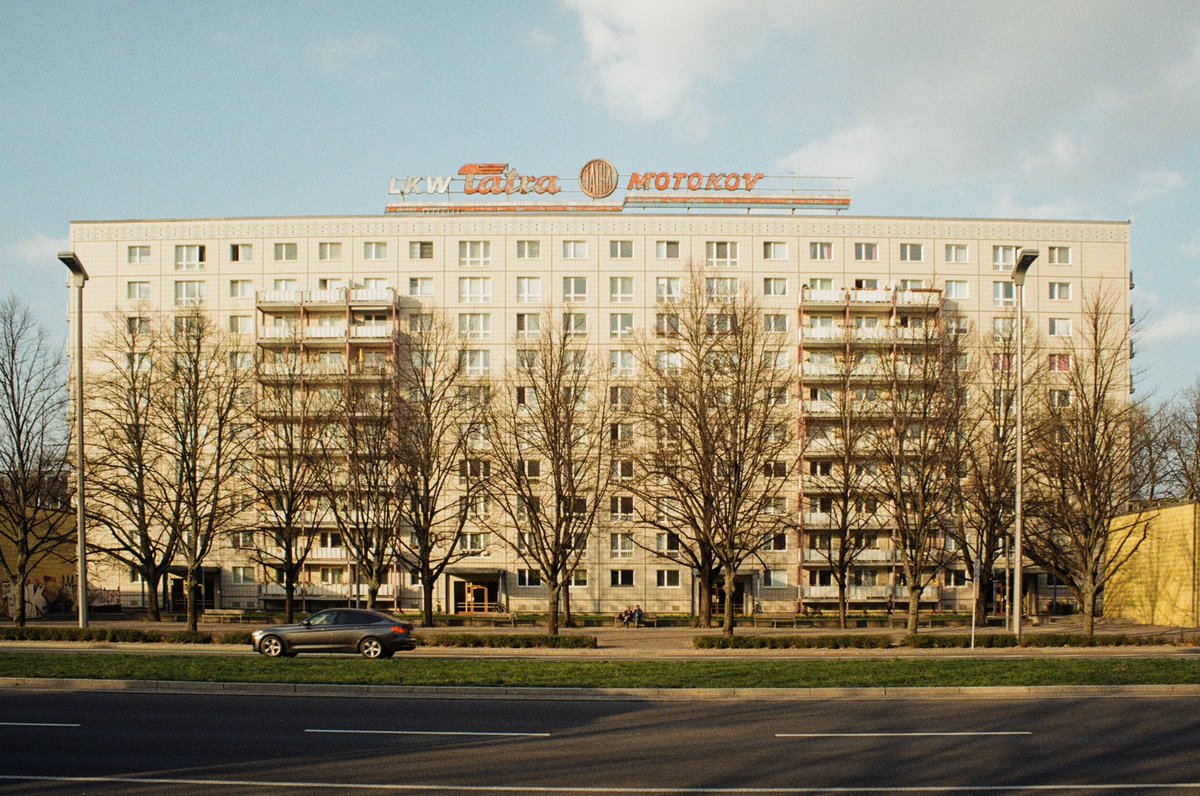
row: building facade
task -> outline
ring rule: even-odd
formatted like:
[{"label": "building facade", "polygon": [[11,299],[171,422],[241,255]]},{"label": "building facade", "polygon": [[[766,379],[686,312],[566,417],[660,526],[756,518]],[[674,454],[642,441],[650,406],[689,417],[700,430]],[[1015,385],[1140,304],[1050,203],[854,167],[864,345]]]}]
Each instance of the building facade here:
[{"label": "building facade", "polygon": [[[74,222],[70,243],[88,271],[83,327],[86,352],[104,340],[115,316],[174,312],[197,306],[252,347],[269,349],[300,337],[311,356],[334,369],[389,354],[393,332],[413,313],[436,306],[447,315],[471,350],[469,365],[480,375],[503,375],[530,317],[545,310],[569,315],[597,361],[611,362],[621,376],[634,378],[631,338],[654,331],[658,316],[690,266],[754,292],[771,329],[787,339],[797,378],[794,396],[810,427],[829,411],[834,352],[848,344],[866,345],[885,329],[916,328],[952,313],[963,332],[1011,329],[1016,296],[1010,274],[1020,246],[1041,251],[1024,289],[1028,328],[1043,337],[1050,357],[1079,334],[1087,296],[1101,296],[1120,318],[1130,313],[1129,224],[1121,222],[859,217],[671,210],[647,212],[580,213],[567,208],[512,213],[477,206],[457,212],[359,217],[320,217]],[[656,551],[652,531],[629,525],[625,504],[614,503],[614,512],[603,512],[570,593],[574,611],[609,613],[636,603],[655,613],[688,613],[697,610],[694,577],[666,552]],[[830,522],[822,496],[820,445],[806,449],[795,499],[788,505],[805,529],[762,550],[739,577],[738,609],[773,611],[829,609],[837,595],[813,542]],[[451,611],[544,609],[544,591],[518,575],[523,566],[504,541],[488,537],[435,587],[437,609]],[[228,540],[211,557],[203,580],[206,606],[254,609],[278,604],[283,591]],[[354,573],[335,527],[320,528],[297,597],[310,607],[351,598]],[[897,598],[896,557],[887,520],[882,517],[869,528],[871,540],[855,564],[852,606],[876,609]],[[962,608],[971,600],[971,582],[948,548],[949,566],[925,597],[931,607]],[[98,560],[93,566],[100,586],[121,591],[124,605],[135,606],[145,597],[126,569]],[[407,610],[418,607],[421,593],[411,574],[396,569],[380,594],[381,603]],[[616,538],[626,533],[646,535],[631,547]],[[86,382],[98,369],[85,353]]]}]

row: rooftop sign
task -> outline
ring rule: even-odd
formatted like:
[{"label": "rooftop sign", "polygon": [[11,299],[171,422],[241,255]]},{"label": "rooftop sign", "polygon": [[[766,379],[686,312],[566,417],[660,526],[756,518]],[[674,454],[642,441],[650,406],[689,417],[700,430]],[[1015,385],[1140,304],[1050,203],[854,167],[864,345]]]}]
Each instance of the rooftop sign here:
[{"label": "rooftop sign", "polygon": [[[761,172],[632,171],[624,185],[625,197],[618,203],[599,203],[620,188],[621,179],[615,167],[607,160],[593,159],[583,166],[577,179],[524,173],[507,163],[469,163],[460,167],[455,175],[392,177],[387,194],[400,198],[386,207],[388,213],[417,212],[488,212],[498,210],[533,212],[618,212],[626,208],[674,206],[804,209],[821,208],[839,210],[849,207],[850,197],[843,191],[826,194],[797,193],[794,187],[785,193],[756,191],[762,181],[774,179]],[[562,202],[559,193],[580,193],[591,202]],[[427,197],[445,198],[443,202],[410,201]],[[554,204],[537,200],[554,197]],[[524,198],[535,199],[525,204]]]}]

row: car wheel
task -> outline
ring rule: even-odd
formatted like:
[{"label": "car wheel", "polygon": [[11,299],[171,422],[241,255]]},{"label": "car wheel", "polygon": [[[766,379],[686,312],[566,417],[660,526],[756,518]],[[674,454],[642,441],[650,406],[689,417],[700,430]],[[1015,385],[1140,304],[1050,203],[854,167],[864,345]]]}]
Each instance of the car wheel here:
[{"label": "car wheel", "polygon": [[365,638],[360,642],[359,649],[360,654],[365,658],[374,659],[386,656],[386,652],[382,643],[377,638]]},{"label": "car wheel", "polygon": [[260,653],[266,657],[275,658],[286,656],[290,657],[287,652],[283,641],[279,637],[271,635],[264,638],[260,644]]}]

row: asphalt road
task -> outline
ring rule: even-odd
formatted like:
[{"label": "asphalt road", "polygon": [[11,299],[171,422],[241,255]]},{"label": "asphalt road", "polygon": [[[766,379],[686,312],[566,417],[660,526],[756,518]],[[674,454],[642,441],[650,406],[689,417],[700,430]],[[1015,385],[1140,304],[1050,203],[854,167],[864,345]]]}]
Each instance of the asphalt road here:
[{"label": "asphalt road", "polygon": [[1200,793],[1200,699],[1121,698],[1018,700],[999,705],[985,700],[848,700],[794,703],[380,699],[53,692],[0,690],[0,793],[314,793],[347,792],[551,794],[814,793]]}]

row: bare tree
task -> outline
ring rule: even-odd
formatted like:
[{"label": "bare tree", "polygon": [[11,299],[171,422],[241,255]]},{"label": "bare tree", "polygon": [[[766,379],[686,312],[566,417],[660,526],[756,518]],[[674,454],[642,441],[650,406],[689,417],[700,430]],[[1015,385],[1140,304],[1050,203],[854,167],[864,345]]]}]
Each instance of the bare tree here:
[{"label": "bare tree", "polygon": [[167,358],[164,389],[158,392],[157,415],[163,429],[160,454],[168,476],[166,494],[155,500],[161,514],[157,520],[169,529],[184,570],[183,584],[186,597],[188,628],[195,630],[198,622],[197,577],[219,537],[243,527],[245,511],[252,501],[251,485],[243,476],[250,438],[250,426],[239,421],[245,410],[246,390],[254,380],[253,355],[217,329],[211,316],[200,308],[189,308],[175,315],[173,332],[163,344],[163,356]]},{"label": "bare tree", "polygon": [[822,509],[821,516],[828,514],[828,523],[806,529],[809,550],[819,562],[828,564],[838,593],[839,627],[847,627],[848,594],[855,565],[866,550],[876,546],[880,517],[879,469],[872,460],[875,427],[881,420],[878,380],[882,372],[878,352],[855,350],[853,326],[845,325],[842,349],[836,352],[812,352],[803,367],[806,406],[805,419],[805,438],[821,441],[822,455],[810,457],[805,478],[806,491]]},{"label": "bare tree", "polygon": [[23,626],[26,620],[25,584],[30,572],[48,558],[61,554],[60,549],[74,538],[75,532],[66,495],[68,424],[64,422],[67,397],[64,388],[64,370],[61,356],[49,348],[44,331],[36,324],[28,308],[13,296],[0,303],[0,543],[0,560],[11,587],[17,624]]},{"label": "bare tree", "polygon": [[251,452],[253,472],[249,473],[257,499],[261,533],[255,534],[253,545],[239,545],[249,550],[253,560],[265,569],[277,573],[285,593],[285,621],[293,622],[296,589],[315,541],[316,532],[327,512],[320,473],[324,434],[328,433],[330,414],[337,401],[330,393],[338,391],[321,379],[297,341],[280,351],[261,351],[256,360],[259,395],[255,405],[256,437]]},{"label": "bare tree", "polygon": [[794,480],[799,444],[793,431],[797,421],[794,370],[788,363],[789,346],[765,329],[762,314],[755,300],[733,277],[707,276],[695,268],[689,270],[679,303],[658,322],[665,339],[647,338],[639,348],[645,376],[638,410],[649,432],[640,453],[642,522],[661,533],[677,537],[696,567],[702,595],[702,623],[706,622],[704,596],[711,588],[709,566],[721,574],[725,596],[723,632],[733,634],[735,609],[733,597],[738,571],[746,560],[760,552],[775,536],[795,534],[796,501],[788,505],[788,487]]},{"label": "bare tree", "polygon": [[519,341],[514,372],[507,375],[502,389],[491,400],[486,425],[492,463],[487,495],[499,508],[498,514],[483,511],[478,520],[497,530],[522,563],[536,574],[547,591],[548,633],[558,634],[562,594],[584,551],[612,477],[614,456],[619,442],[614,424],[622,422],[619,412],[607,400],[607,376],[600,364],[589,358],[589,348],[569,315],[561,321],[546,312],[541,316],[536,339]]},{"label": "bare tree", "polygon": [[875,437],[875,457],[880,467],[880,490],[893,514],[895,542],[908,591],[907,630],[917,633],[921,597],[949,561],[943,544],[946,531],[953,523],[954,501],[959,469],[955,458],[959,445],[956,434],[961,412],[961,394],[954,371],[957,360],[957,337],[947,334],[939,312],[907,316],[907,324],[899,317],[893,319],[890,337],[879,351],[888,386],[883,402],[886,419]]},{"label": "bare tree", "polygon": [[104,532],[91,535],[91,548],[129,568],[145,586],[148,614],[153,621],[161,621],[160,586],[174,560],[177,538],[162,521],[169,476],[165,461],[164,427],[159,414],[170,368],[163,355],[165,350],[160,324],[147,314],[111,316],[109,333],[95,351],[98,373],[90,383],[86,403],[91,432],[87,449],[89,521]]},{"label": "bare tree", "polygon": [[423,623],[433,625],[434,586],[448,566],[472,553],[459,545],[471,513],[461,507],[477,505],[484,493],[492,464],[485,451],[473,450],[469,443],[473,431],[482,427],[491,392],[485,379],[468,378],[466,354],[457,335],[443,313],[411,315],[409,332],[398,337],[398,404],[400,430],[397,448],[399,475],[404,498],[398,505],[401,532],[397,540],[398,558],[405,567],[419,574],[423,593]]},{"label": "bare tree", "polygon": [[1137,493],[1133,477],[1134,447],[1131,439],[1136,410],[1129,398],[1130,377],[1126,355],[1130,339],[1125,318],[1109,308],[1120,305],[1101,292],[1084,296],[1079,328],[1058,353],[1070,357],[1069,372],[1054,374],[1044,400],[1034,407],[1029,444],[1030,450],[1028,547],[1030,557],[1071,589],[1083,612],[1085,634],[1093,636],[1099,595],[1116,572],[1127,563],[1145,537],[1147,521],[1139,513],[1117,523],[1117,519],[1131,510]]},{"label": "bare tree", "polygon": [[1177,396],[1169,408],[1165,438],[1168,450],[1168,468],[1169,488],[1171,492],[1188,501],[1200,501],[1200,380]]},{"label": "bare tree", "polygon": [[321,487],[327,496],[329,507],[351,556],[354,570],[351,587],[356,600],[359,582],[367,586],[367,607],[376,607],[379,592],[393,568],[403,500],[403,478],[397,454],[398,421],[395,356],[388,359],[365,361],[354,365],[343,386],[331,418],[329,433],[320,436],[324,449],[320,471]]}]

